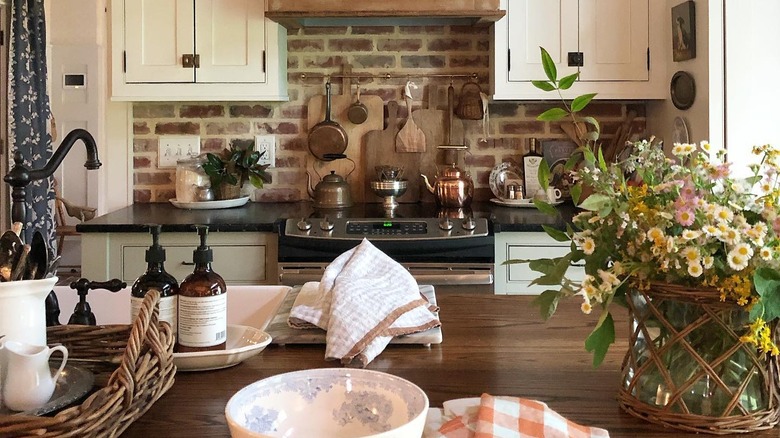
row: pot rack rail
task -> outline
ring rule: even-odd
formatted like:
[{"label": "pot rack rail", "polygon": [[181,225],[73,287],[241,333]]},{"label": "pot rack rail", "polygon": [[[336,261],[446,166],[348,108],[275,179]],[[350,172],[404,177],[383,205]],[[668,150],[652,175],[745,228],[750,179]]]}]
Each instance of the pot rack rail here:
[{"label": "pot rack rail", "polygon": [[476,80],[479,77],[477,73],[445,74],[441,73],[435,74],[428,74],[424,73],[416,74],[402,74],[384,73],[380,74],[366,73],[344,73],[322,74],[314,74],[300,73],[300,79],[325,79],[329,81],[332,79],[405,79],[422,78],[449,78],[451,81],[456,78],[467,78]]}]

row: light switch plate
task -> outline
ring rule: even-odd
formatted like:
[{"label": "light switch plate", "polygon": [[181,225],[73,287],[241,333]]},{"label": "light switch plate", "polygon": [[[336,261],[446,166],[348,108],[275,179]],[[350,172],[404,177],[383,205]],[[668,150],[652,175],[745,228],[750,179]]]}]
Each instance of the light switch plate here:
[{"label": "light switch plate", "polygon": [[177,161],[200,153],[200,136],[161,136],[159,139],[158,164],[158,168],[165,168],[176,167]]},{"label": "light switch plate", "polygon": [[268,164],[271,167],[275,167],[275,155],[276,139],[274,135],[270,134],[264,135],[255,135],[255,149],[262,154],[258,163],[262,165]]}]

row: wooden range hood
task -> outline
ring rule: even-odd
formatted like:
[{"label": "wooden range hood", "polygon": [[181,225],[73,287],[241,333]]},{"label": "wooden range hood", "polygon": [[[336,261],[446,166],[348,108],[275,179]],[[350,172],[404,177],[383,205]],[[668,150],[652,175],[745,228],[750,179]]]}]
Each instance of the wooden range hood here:
[{"label": "wooden range hood", "polygon": [[279,23],[289,29],[311,26],[331,26],[356,24],[360,25],[385,24],[431,24],[448,23],[487,26],[505,16],[505,11],[499,9],[499,0],[324,0],[266,0],[266,17]]}]

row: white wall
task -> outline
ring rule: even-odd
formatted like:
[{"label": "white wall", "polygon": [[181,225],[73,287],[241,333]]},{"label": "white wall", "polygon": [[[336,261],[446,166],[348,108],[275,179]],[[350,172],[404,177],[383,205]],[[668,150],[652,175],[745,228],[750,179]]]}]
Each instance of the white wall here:
[{"label": "white wall", "polygon": [[[59,138],[54,143],[55,148],[59,145],[64,135],[73,128],[85,128],[95,137],[102,166],[98,171],[88,171],[83,167],[86,157],[86,151],[81,141],[74,145],[55,175],[62,183],[61,189],[64,197],[75,204],[96,207],[100,215],[132,204],[132,195],[130,151],[128,112],[129,104],[109,102],[109,47],[108,10],[109,0],[47,0],[45,4],[47,16],[47,32],[49,47],[51,53],[49,66],[52,106],[58,125]],[[87,72],[87,87],[81,90],[62,90],[62,73],[80,73]],[[80,239],[67,239],[63,251],[63,265],[80,265]]]},{"label": "white wall", "polygon": [[725,0],[726,34],[726,138],[729,158],[737,169],[743,169],[748,164],[757,161],[752,154],[747,153],[753,145],[770,144],[780,148],[780,117],[778,117],[777,104],[780,100],[780,88],[774,83],[780,70],[780,56],[777,45],[780,40],[780,2],[776,0]]},{"label": "white wall", "polygon": [[722,69],[720,61],[721,32],[718,24],[719,6],[720,1],[699,0],[695,2],[696,34],[696,57],[689,60],[677,62],[672,61],[671,8],[684,2],[680,0],[667,0],[667,20],[658,24],[664,26],[665,44],[666,52],[662,55],[667,57],[667,84],[669,84],[674,73],[678,71],[685,71],[691,74],[694,79],[696,87],[696,95],[693,105],[688,110],[679,110],[673,104],[670,97],[663,101],[649,101],[647,107],[647,119],[648,133],[664,141],[666,149],[670,149],[675,117],[681,117],[687,124],[690,142],[698,142],[702,140],[708,140],[714,143],[723,144],[722,135],[722,117],[719,113],[722,85]]}]

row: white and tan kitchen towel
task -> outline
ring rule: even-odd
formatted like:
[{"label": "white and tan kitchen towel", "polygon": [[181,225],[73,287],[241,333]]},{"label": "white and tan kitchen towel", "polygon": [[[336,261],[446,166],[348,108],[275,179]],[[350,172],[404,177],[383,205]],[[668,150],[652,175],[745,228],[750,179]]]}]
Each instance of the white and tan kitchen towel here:
[{"label": "white and tan kitchen towel", "polygon": [[337,257],[326,269],[320,282],[310,282],[303,285],[292,307],[288,323],[292,328],[307,328],[313,325],[326,330],[326,346],[325,359],[330,360],[340,360],[342,364],[349,365],[356,359],[359,366],[365,366],[381,353],[393,337],[420,332],[439,326],[440,322],[433,312],[437,310],[420,294],[417,282],[405,268],[377,248],[365,238],[359,245]]}]

